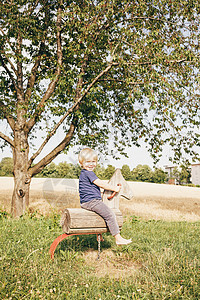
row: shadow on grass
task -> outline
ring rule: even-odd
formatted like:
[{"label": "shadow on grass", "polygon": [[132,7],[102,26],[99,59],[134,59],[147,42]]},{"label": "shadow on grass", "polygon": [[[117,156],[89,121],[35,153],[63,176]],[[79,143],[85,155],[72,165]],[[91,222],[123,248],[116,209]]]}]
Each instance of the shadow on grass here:
[{"label": "shadow on grass", "polygon": [[[85,236],[80,235],[74,236],[70,236],[61,242],[57,247],[55,253],[58,257],[59,256],[59,252],[63,252],[64,251],[69,252],[70,250],[73,254],[74,251],[79,252],[86,252],[89,250],[98,250],[98,248],[97,235],[95,234],[93,235],[83,235]],[[101,249],[107,249],[111,248],[112,243],[111,242],[109,239],[109,234],[105,234],[104,236],[103,234],[104,241],[101,242]]]}]

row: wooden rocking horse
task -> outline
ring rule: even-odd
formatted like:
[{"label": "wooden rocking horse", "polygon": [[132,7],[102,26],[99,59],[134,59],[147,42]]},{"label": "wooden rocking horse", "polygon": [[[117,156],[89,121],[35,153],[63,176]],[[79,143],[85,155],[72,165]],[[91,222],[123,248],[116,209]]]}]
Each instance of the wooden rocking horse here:
[{"label": "wooden rocking horse", "polygon": [[[100,241],[103,241],[102,233],[109,231],[107,226],[103,218],[94,212],[90,211],[80,208],[68,208],[63,211],[60,223],[62,227],[64,233],[56,238],[52,244],[50,248],[50,253],[52,260],[54,257],[54,253],[59,243],[66,238],[70,236],[75,235],[96,234],[98,243],[98,259],[100,255]],[[123,177],[119,168],[115,172],[109,181],[110,184],[115,185],[121,185],[121,189],[119,193],[104,190],[103,195],[103,202],[109,207],[113,210],[116,216],[119,227],[121,228],[123,224],[123,219],[121,211],[119,209],[119,201],[121,196],[129,200],[133,198],[133,193],[128,184]]]}]

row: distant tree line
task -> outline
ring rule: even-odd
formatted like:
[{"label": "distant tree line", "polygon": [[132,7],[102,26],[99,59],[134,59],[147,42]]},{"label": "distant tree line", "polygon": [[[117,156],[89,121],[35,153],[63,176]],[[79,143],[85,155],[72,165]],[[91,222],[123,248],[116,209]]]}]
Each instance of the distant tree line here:
[{"label": "distant tree line", "polygon": [[[138,181],[149,182],[162,183],[166,182],[167,178],[167,174],[161,169],[157,168],[153,170],[147,165],[139,165],[131,171],[129,165],[123,165],[121,169],[122,173],[124,177],[127,181]],[[81,168],[79,164],[74,165],[66,162],[62,162],[57,165],[52,162],[43,169],[36,177],[62,178],[79,178]],[[6,157],[1,160],[0,165],[0,176],[13,176],[13,162],[12,158]],[[115,167],[111,165],[104,167],[102,165],[98,164],[95,170],[96,175],[101,179],[106,179],[104,180],[110,179],[113,174],[115,170]]]},{"label": "distant tree line", "polygon": [[[140,164],[131,171],[129,165],[123,165],[121,169],[123,175],[126,181],[136,181],[158,183],[165,183],[169,178],[168,174],[160,168],[156,168],[153,170],[147,165],[142,165]],[[62,162],[57,165],[52,162],[43,169],[36,177],[62,178],[79,178],[81,168],[79,164],[75,164],[64,162]],[[188,165],[181,165],[180,168],[176,167],[174,168],[172,176],[176,179],[179,184],[186,184],[190,183],[190,179],[191,175],[190,169]],[[0,165],[0,176],[6,176],[8,177],[13,176],[13,159],[9,157],[6,157],[1,160]],[[104,167],[102,165],[98,164],[95,170],[96,175],[101,179],[109,180],[115,171],[115,167],[111,165]]]}]

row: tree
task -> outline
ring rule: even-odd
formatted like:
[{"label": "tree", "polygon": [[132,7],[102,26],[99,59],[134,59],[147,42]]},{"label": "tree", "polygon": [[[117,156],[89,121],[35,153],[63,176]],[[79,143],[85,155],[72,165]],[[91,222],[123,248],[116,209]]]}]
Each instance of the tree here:
[{"label": "tree", "polygon": [[[198,87],[199,61],[199,1],[162,1],[136,1],[118,0],[114,1],[86,0],[77,1],[53,0],[40,0],[14,1],[2,0],[0,6],[0,117],[3,123],[7,122],[10,130],[0,132],[0,139],[11,147],[13,152],[14,174],[14,188],[12,200],[12,214],[22,215],[29,203],[29,190],[31,178],[42,171],[58,154],[74,145],[88,145],[107,153],[114,154],[114,148],[125,154],[125,146],[139,145],[139,140],[143,138],[148,145],[154,158],[159,157],[163,146],[167,141],[175,150],[175,158],[179,158],[180,154],[185,151],[189,155],[195,154],[192,149],[194,142],[199,147],[199,137],[197,129],[199,125],[199,94]],[[50,142],[60,127],[65,135],[57,146]],[[37,150],[33,146],[37,137],[37,131],[44,129],[44,139]],[[39,156],[47,143],[51,143],[52,149],[47,155]]]},{"label": "tree", "polygon": [[138,165],[137,167],[133,169],[132,174],[133,172],[133,176],[136,180],[137,181],[148,182],[152,182],[152,179],[153,173],[151,169],[148,165]]},{"label": "tree", "polygon": [[77,164],[73,166],[73,172],[76,178],[79,178],[81,171],[82,168],[81,168],[79,164]]},{"label": "tree", "polygon": [[131,180],[132,179],[132,175],[130,169],[131,168],[127,165],[123,165],[121,171],[123,176],[125,180]]},{"label": "tree", "polygon": [[58,174],[58,169],[55,163],[52,162],[44,168],[38,175],[40,175],[42,177],[48,177],[55,178],[59,177]]},{"label": "tree", "polygon": [[192,182],[190,181],[191,175],[191,169],[190,165],[186,162],[187,163],[181,164],[180,169],[181,167],[180,174],[180,181],[181,183],[185,183],[188,184]]},{"label": "tree", "polygon": [[175,166],[173,169],[172,174],[173,178],[177,179],[176,180],[176,183],[179,184],[180,184],[180,171],[178,167],[179,166]]},{"label": "tree", "polygon": [[108,165],[104,172],[104,176],[102,176],[106,179],[110,179],[114,173],[115,171],[115,167],[111,165]]},{"label": "tree", "polygon": [[155,170],[153,172],[152,178],[152,182],[157,183],[165,183],[167,180],[167,173],[163,171],[163,170],[159,168],[155,168]]},{"label": "tree", "polygon": [[6,157],[2,159],[0,163],[0,176],[13,176],[13,159],[9,157]]},{"label": "tree", "polygon": [[76,178],[75,169],[73,165],[74,164],[69,164],[65,162],[61,162],[63,163],[59,163],[57,170],[58,168],[58,177],[65,178],[63,177],[70,178]]},{"label": "tree", "polygon": [[104,179],[105,173],[105,169],[102,165],[98,164],[97,165],[95,169],[95,173],[97,176],[98,177],[101,179]]}]

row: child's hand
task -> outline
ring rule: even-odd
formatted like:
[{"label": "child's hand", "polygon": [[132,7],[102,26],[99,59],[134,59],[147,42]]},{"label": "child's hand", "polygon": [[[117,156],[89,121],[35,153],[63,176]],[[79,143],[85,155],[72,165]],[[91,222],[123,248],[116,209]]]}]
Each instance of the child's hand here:
[{"label": "child's hand", "polygon": [[121,185],[117,185],[115,191],[117,194],[121,189]]}]

